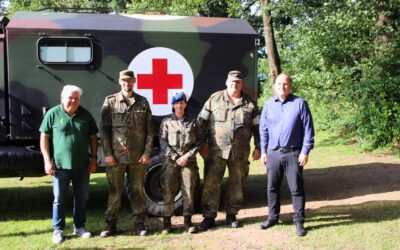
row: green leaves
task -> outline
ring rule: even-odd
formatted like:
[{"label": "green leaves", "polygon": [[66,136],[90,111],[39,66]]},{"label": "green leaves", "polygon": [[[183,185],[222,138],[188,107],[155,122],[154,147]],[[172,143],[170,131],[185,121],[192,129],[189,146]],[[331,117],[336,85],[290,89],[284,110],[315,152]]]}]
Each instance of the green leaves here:
[{"label": "green leaves", "polygon": [[[400,18],[398,1],[380,1],[379,4],[372,0],[364,1],[310,1],[293,0],[289,1],[276,1],[274,6],[272,16],[278,21],[274,23],[277,44],[281,59],[283,71],[290,73],[294,78],[293,87],[295,93],[306,98],[310,104],[314,117],[316,127],[320,129],[345,132],[359,138],[362,147],[366,149],[388,145],[399,146],[400,138],[400,40],[399,26]],[[388,15],[390,23],[378,28],[379,14]],[[279,21],[283,16],[289,17],[291,22],[286,24]],[[385,36],[384,42],[377,42],[377,38],[382,32]]]}]

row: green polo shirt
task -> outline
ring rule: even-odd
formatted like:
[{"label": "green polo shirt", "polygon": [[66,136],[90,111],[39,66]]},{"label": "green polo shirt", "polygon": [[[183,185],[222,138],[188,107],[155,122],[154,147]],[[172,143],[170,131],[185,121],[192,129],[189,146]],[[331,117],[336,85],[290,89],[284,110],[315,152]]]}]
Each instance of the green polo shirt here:
[{"label": "green polo shirt", "polygon": [[74,115],[69,115],[63,110],[62,105],[58,105],[48,111],[45,116],[40,127],[40,132],[50,135],[52,150],[52,159],[56,167],[56,168],[67,169],[75,169],[83,167],[87,167],[90,159],[89,147],[90,141],[89,139],[90,135],[96,134],[98,130],[96,123],[92,115],[87,110],[80,106],[78,108]]}]

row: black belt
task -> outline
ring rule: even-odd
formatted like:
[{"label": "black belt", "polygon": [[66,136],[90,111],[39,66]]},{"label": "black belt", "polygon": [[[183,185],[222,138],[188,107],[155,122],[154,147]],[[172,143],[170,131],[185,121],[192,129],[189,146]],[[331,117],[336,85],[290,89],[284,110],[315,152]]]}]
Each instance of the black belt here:
[{"label": "black belt", "polygon": [[273,149],[273,151],[277,151],[281,153],[286,153],[293,152],[299,150],[299,148],[276,148],[278,149]]}]

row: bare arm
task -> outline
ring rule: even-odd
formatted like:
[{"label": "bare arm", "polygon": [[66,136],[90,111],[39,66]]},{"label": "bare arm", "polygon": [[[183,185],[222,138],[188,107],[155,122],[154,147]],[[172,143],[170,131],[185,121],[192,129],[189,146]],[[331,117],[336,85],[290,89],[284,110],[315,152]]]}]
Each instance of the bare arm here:
[{"label": "bare arm", "polygon": [[97,149],[98,145],[97,142],[97,138],[96,134],[94,134],[89,137],[90,148],[91,154],[91,158],[88,169],[89,174],[94,173],[96,172],[97,166]]},{"label": "bare arm", "polygon": [[54,175],[56,169],[54,164],[50,156],[50,136],[49,134],[41,133],[40,138],[40,146],[41,150],[44,160],[45,173],[49,175]]}]

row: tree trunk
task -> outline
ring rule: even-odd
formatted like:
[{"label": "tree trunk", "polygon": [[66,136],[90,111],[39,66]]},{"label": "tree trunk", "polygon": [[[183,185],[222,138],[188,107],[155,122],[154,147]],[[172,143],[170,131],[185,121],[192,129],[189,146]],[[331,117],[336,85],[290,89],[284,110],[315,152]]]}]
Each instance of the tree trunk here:
[{"label": "tree trunk", "polygon": [[269,80],[271,84],[274,84],[277,77],[281,72],[279,55],[278,53],[273,31],[272,18],[271,13],[266,7],[270,4],[270,0],[259,0],[262,8],[262,13],[264,29],[265,45],[267,52],[269,64]]}]

